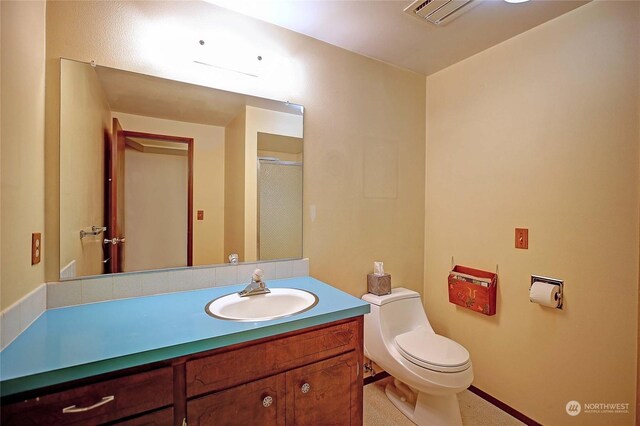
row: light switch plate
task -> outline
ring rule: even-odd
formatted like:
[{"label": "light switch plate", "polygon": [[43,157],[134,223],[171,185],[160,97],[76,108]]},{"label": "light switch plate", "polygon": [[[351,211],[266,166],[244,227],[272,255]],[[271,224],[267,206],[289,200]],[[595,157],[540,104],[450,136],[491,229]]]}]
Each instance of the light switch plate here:
[{"label": "light switch plate", "polygon": [[528,229],[524,228],[515,228],[515,248],[522,249],[528,249]]}]

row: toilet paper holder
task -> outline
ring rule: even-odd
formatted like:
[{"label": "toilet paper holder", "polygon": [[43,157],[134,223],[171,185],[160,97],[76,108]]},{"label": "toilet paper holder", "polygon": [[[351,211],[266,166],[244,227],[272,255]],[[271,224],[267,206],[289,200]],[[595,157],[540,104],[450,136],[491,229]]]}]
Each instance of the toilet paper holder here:
[{"label": "toilet paper holder", "polygon": [[564,301],[563,292],[563,284],[564,286],[563,280],[554,278],[547,277],[536,275],[531,275],[531,278],[529,290],[530,291],[532,286],[534,282],[542,282],[553,285],[556,285],[560,287],[558,295],[559,295],[559,304],[556,309],[562,309]]}]

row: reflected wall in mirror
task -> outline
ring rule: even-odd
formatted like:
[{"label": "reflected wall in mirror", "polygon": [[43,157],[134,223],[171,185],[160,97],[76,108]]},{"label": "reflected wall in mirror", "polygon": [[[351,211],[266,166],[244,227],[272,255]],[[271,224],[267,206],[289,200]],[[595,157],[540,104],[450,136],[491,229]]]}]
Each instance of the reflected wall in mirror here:
[{"label": "reflected wall in mirror", "polygon": [[60,279],[107,273],[226,263],[230,253],[238,253],[240,262],[302,257],[302,218],[303,108],[297,105],[243,95],[75,61],[61,59],[60,156]]}]

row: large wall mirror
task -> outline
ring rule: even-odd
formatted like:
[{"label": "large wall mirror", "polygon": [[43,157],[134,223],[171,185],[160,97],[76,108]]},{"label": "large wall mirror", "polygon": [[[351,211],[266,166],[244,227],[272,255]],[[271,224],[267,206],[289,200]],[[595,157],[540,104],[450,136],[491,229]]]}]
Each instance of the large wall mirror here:
[{"label": "large wall mirror", "polygon": [[98,274],[228,263],[230,254],[237,254],[240,262],[302,257],[302,206],[303,108],[297,105],[249,96],[65,59],[61,59],[60,150],[60,270],[61,280]]}]

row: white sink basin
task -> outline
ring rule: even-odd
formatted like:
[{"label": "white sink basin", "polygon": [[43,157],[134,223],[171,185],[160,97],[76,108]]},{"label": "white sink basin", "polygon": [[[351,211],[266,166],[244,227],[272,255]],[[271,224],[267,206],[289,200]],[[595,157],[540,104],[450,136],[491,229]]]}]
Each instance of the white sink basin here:
[{"label": "white sink basin", "polygon": [[309,310],[319,302],[316,295],[304,290],[288,288],[270,288],[271,293],[241,297],[236,293],[229,294],[215,299],[208,303],[204,310],[210,315],[219,319],[250,322],[259,321],[265,321],[289,316]]}]

